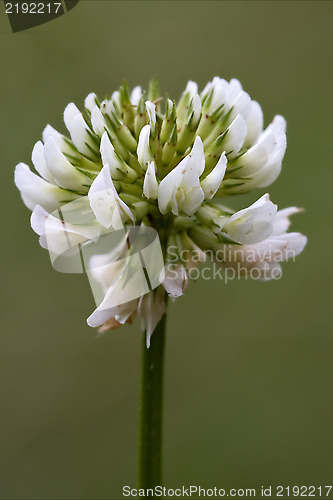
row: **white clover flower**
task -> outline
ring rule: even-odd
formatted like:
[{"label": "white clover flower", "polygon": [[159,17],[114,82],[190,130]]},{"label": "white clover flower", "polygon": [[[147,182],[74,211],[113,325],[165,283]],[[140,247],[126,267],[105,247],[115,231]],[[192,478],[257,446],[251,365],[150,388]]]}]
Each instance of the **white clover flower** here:
[{"label": "white clover flower", "polygon": [[[300,210],[294,207],[278,211],[266,193],[249,207],[235,212],[221,204],[221,197],[268,186],[279,176],[286,147],[286,122],[281,116],[276,116],[268,127],[263,128],[263,115],[260,105],[245,92],[238,80],[227,81],[216,77],[199,94],[196,82],[189,81],[178,103],[168,98],[160,98],[156,81],[151,82],[148,93],[136,86],[129,95],[126,84],[101,103],[93,92],[87,96],[83,113],[72,102],[65,108],[64,121],[70,136],[63,135],[48,125],[33,149],[32,162],[37,173],[33,173],[27,165],[20,163],[15,170],[15,182],[27,207],[32,211],[31,226],[40,237],[41,245],[51,252],[61,252],[69,240],[74,247],[88,246],[109,230],[124,231],[124,238],[117,250],[91,257],[94,264],[89,278],[99,283],[103,291],[101,303],[88,319],[88,324],[103,331],[131,321],[136,314],[140,315],[147,333],[147,342],[166,309],[165,294],[174,299],[182,295],[188,282],[189,270],[203,262],[207,250],[211,251],[224,268],[233,269],[238,275],[256,267],[262,279],[271,279],[281,268],[277,256],[283,261],[302,252],[307,239],[299,233],[288,233],[289,216]],[[165,259],[165,273],[161,284],[153,289],[143,289],[134,296],[125,285],[135,276],[127,255],[128,233],[126,229],[134,226],[154,228],[158,233]],[[85,220],[64,222],[58,214],[81,199]]]}]

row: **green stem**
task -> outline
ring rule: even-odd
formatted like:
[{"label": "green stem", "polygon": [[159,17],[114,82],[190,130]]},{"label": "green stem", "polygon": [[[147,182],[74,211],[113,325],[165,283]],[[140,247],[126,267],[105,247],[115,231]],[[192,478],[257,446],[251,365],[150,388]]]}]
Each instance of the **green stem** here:
[{"label": "green stem", "polygon": [[165,313],[157,326],[152,336],[149,349],[147,350],[145,334],[143,339],[141,393],[139,437],[139,464],[138,487],[146,489],[151,488],[162,484],[162,432],[163,410],[163,378],[164,352],[166,321],[166,315]]}]

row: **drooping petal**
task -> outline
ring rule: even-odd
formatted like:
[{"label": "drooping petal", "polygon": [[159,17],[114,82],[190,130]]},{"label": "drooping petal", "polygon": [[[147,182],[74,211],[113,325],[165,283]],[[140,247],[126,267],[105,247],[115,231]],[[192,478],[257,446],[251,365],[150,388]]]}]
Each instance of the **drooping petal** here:
[{"label": "drooping petal", "polygon": [[166,306],[164,298],[164,290],[160,286],[157,290],[150,292],[141,299],[138,310],[139,313],[142,318],[142,327],[146,334],[146,340],[147,348],[151,347],[150,346],[150,340],[153,333],[157,325],[166,311]]},{"label": "drooping petal", "polygon": [[165,267],[165,277],[162,284],[166,291],[168,295],[172,298],[176,298],[182,295],[186,287],[188,278],[187,277],[186,269],[182,264],[178,264],[174,265],[168,262]]},{"label": "drooping petal", "polygon": [[87,324],[91,327],[98,327],[103,325],[100,330],[101,332],[116,328],[120,326],[125,323],[129,319],[132,314],[136,312],[138,300],[134,300],[123,304],[119,305],[113,308],[100,310],[97,308],[87,319]]}]

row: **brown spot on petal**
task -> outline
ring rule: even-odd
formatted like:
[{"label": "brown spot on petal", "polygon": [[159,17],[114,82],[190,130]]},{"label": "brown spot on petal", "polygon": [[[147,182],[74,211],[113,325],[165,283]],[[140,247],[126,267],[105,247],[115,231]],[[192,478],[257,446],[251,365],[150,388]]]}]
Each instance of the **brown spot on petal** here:
[{"label": "brown spot on petal", "polygon": [[[98,332],[100,333],[104,333],[106,331],[112,330],[118,328],[123,325],[120,323],[113,317],[108,320],[102,325],[98,328]],[[129,317],[126,322],[127,323],[131,324],[135,318],[136,312],[135,310]]]},{"label": "brown spot on petal", "polygon": [[121,325],[115,318],[111,318],[108,320],[102,325],[98,328],[98,332],[101,333],[102,333],[109,330],[115,329],[121,326]]}]

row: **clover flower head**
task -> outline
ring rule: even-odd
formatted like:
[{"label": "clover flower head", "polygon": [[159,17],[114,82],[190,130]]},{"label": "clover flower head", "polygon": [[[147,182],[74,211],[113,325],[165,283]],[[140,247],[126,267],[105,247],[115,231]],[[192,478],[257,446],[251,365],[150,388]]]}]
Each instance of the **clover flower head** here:
[{"label": "clover flower head", "polygon": [[[306,244],[306,238],[298,233],[288,233],[289,217],[300,210],[294,207],[278,211],[266,193],[249,207],[236,212],[225,206],[222,198],[270,185],[279,175],[286,147],[286,124],[283,117],[277,115],[264,130],[263,113],[259,104],[251,99],[236,78],[229,81],[216,77],[199,92],[197,83],[189,81],[178,102],[160,96],[157,80],[152,81],[147,92],[136,86],[130,93],[126,84],[101,102],[94,93],[87,95],[82,113],[72,102],[64,110],[64,121],[69,134],[63,135],[48,124],[32,152],[32,162],[37,173],[32,172],[26,164],[17,164],[15,172],[15,182],[27,207],[32,211],[31,226],[40,236],[40,245],[60,255],[69,238],[73,247],[87,247],[110,229],[124,231],[116,247],[100,255],[90,256],[93,263],[89,279],[97,281],[103,291],[100,303],[88,320],[88,324],[103,331],[131,321],[137,313],[141,316],[148,341],[165,309],[165,291],[173,300],[183,294],[191,269],[205,260],[208,250],[221,267],[234,270],[238,276],[255,267],[262,279],[270,279],[282,268],[275,258],[278,253],[282,261],[300,253]],[[155,289],[144,289],[134,297],[123,290],[133,272],[128,260],[128,237],[133,228],[153,228],[158,234],[164,258],[163,280]],[[63,221],[56,213],[68,211],[73,202],[80,203],[82,218]],[[113,300],[120,295],[124,296],[120,304]]]}]

